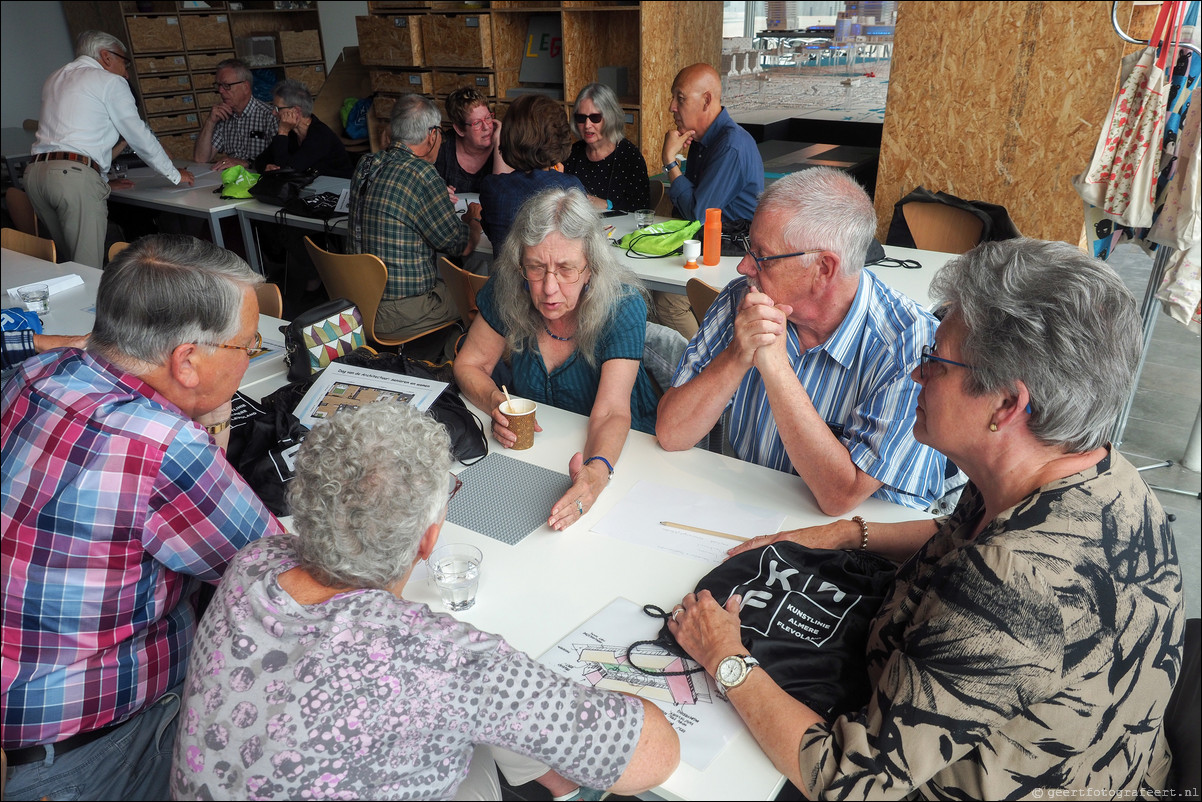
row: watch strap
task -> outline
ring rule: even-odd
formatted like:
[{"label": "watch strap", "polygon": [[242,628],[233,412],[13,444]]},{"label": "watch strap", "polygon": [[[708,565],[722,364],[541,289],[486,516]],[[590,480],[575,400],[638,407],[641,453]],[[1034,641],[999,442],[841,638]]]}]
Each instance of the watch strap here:
[{"label": "watch strap", "polygon": [[216,435],[231,427],[231,419],[226,420],[218,423],[204,426],[205,430],[211,435]]},{"label": "watch strap", "polygon": [[679,167],[679,164],[677,160],[674,160],[663,165],[663,171],[666,173],[670,172],[671,170]]}]

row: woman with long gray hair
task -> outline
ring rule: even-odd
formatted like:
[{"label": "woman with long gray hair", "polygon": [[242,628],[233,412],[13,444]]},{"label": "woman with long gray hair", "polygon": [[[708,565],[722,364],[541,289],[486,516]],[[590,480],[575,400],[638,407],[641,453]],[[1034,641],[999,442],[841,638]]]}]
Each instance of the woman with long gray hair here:
[{"label": "woman with long gray hair", "polygon": [[479,312],[454,363],[455,380],[472,403],[492,416],[494,435],[508,448],[517,440],[499,406],[506,398],[493,379],[493,371],[507,350],[512,351],[513,392],[523,398],[590,416],[585,448],[568,462],[573,485],[553,506],[547,524],[559,530],[581,518],[606,486],[631,427],[653,434],[657,403],[651,381],[642,365],[647,315],[645,291],[636,277],[616,261],[597,214],[580,189],[550,189],[536,195],[521,207],[493,268],[493,276],[476,297]]}]

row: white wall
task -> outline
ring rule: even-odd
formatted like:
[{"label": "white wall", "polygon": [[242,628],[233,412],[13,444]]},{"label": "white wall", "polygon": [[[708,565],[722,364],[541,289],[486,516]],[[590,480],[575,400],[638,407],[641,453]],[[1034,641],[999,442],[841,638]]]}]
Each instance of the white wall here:
[{"label": "white wall", "polygon": [[[24,0],[4,0],[0,5],[0,127],[20,127],[24,119],[40,117],[41,89],[45,80],[52,72],[73,59],[73,47],[60,3]],[[328,70],[344,47],[358,45],[355,17],[368,14],[367,0],[352,0],[344,2],[322,1],[317,4]],[[124,32],[114,31],[120,37]]]},{"label": "white wall", "polygon": [[0,3],[0,107],[0,127],[20,127],[24,119],[40,117],[42,84],[52,72],[72,60],[74,49],[60,3],[7,1]]},{"label": "white wall", "polygon": [[358,45],[357,31],[355,17],[368,15],[368,5],[366,0],[347,0],[338,2],[322,1],[317,3],[324,50],[325,50],[327,72],[345,47]]}]

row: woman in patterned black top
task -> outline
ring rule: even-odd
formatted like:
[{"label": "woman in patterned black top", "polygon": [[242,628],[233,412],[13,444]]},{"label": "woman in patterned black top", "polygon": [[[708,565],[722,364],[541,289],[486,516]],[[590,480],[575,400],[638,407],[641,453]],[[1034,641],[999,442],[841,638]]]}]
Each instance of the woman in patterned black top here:
[{"label": "woman in patterned black top", "polygon": [[[1083,796],[1135,795],[1163,787],[1171,760],[1160,724],[1180,666],[1183,623],[1181,579],[1173,537],[1161,506],[1132,466],[1107,442],[1111,426],[1129,391],[1140,354],[1141,328],[1132,295],[1109,267],[1066,244],[1017,239],[982,245],[943,267],[930,288],[947,313],[913,376],[922,386],[914,429],[917,440],[944,451],[972,480],[950,518],[894,524],[843,521],[754,539],[738,551],[783,539],[826,548],[872,548],[901,563],[893,593],[878,611],[865,648],[873,694],[867,707],[826,721],[779,690],[763,671],[752,671],[728,695],[776,765],[810,798],[849,799],[878,798],[997,799],[1049,797],[1052,790]],[[707,593],[685,597],[671,629],[683,646],[711,672],[728,656],[742,654],[737,596],[721,607]]]},{"label": "woman in patterned black top", "polygon": [[564,166],[565,172],[577,176],[584,185],[594,206],[600,209],[613,209],[633,211],[650,207],[650,196],[647,165],[638,148],[623,135],[624,116],[617,97],[611,87],[598,83],[591,83],[581,90],[575,101],[573,120],[581,139],[573,144],[570,155]]}]

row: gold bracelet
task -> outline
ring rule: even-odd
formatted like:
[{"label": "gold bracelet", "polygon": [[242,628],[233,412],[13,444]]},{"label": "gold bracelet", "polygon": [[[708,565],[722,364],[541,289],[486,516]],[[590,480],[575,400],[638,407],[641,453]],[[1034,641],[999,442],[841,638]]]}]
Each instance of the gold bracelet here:
[{"label": "gold bracelet", "polygon": [[868,526],[864,519],[860,516],[854,516],[850,519],[859,526],[861,537],[860,550],[866,550],[868,545]]}]

